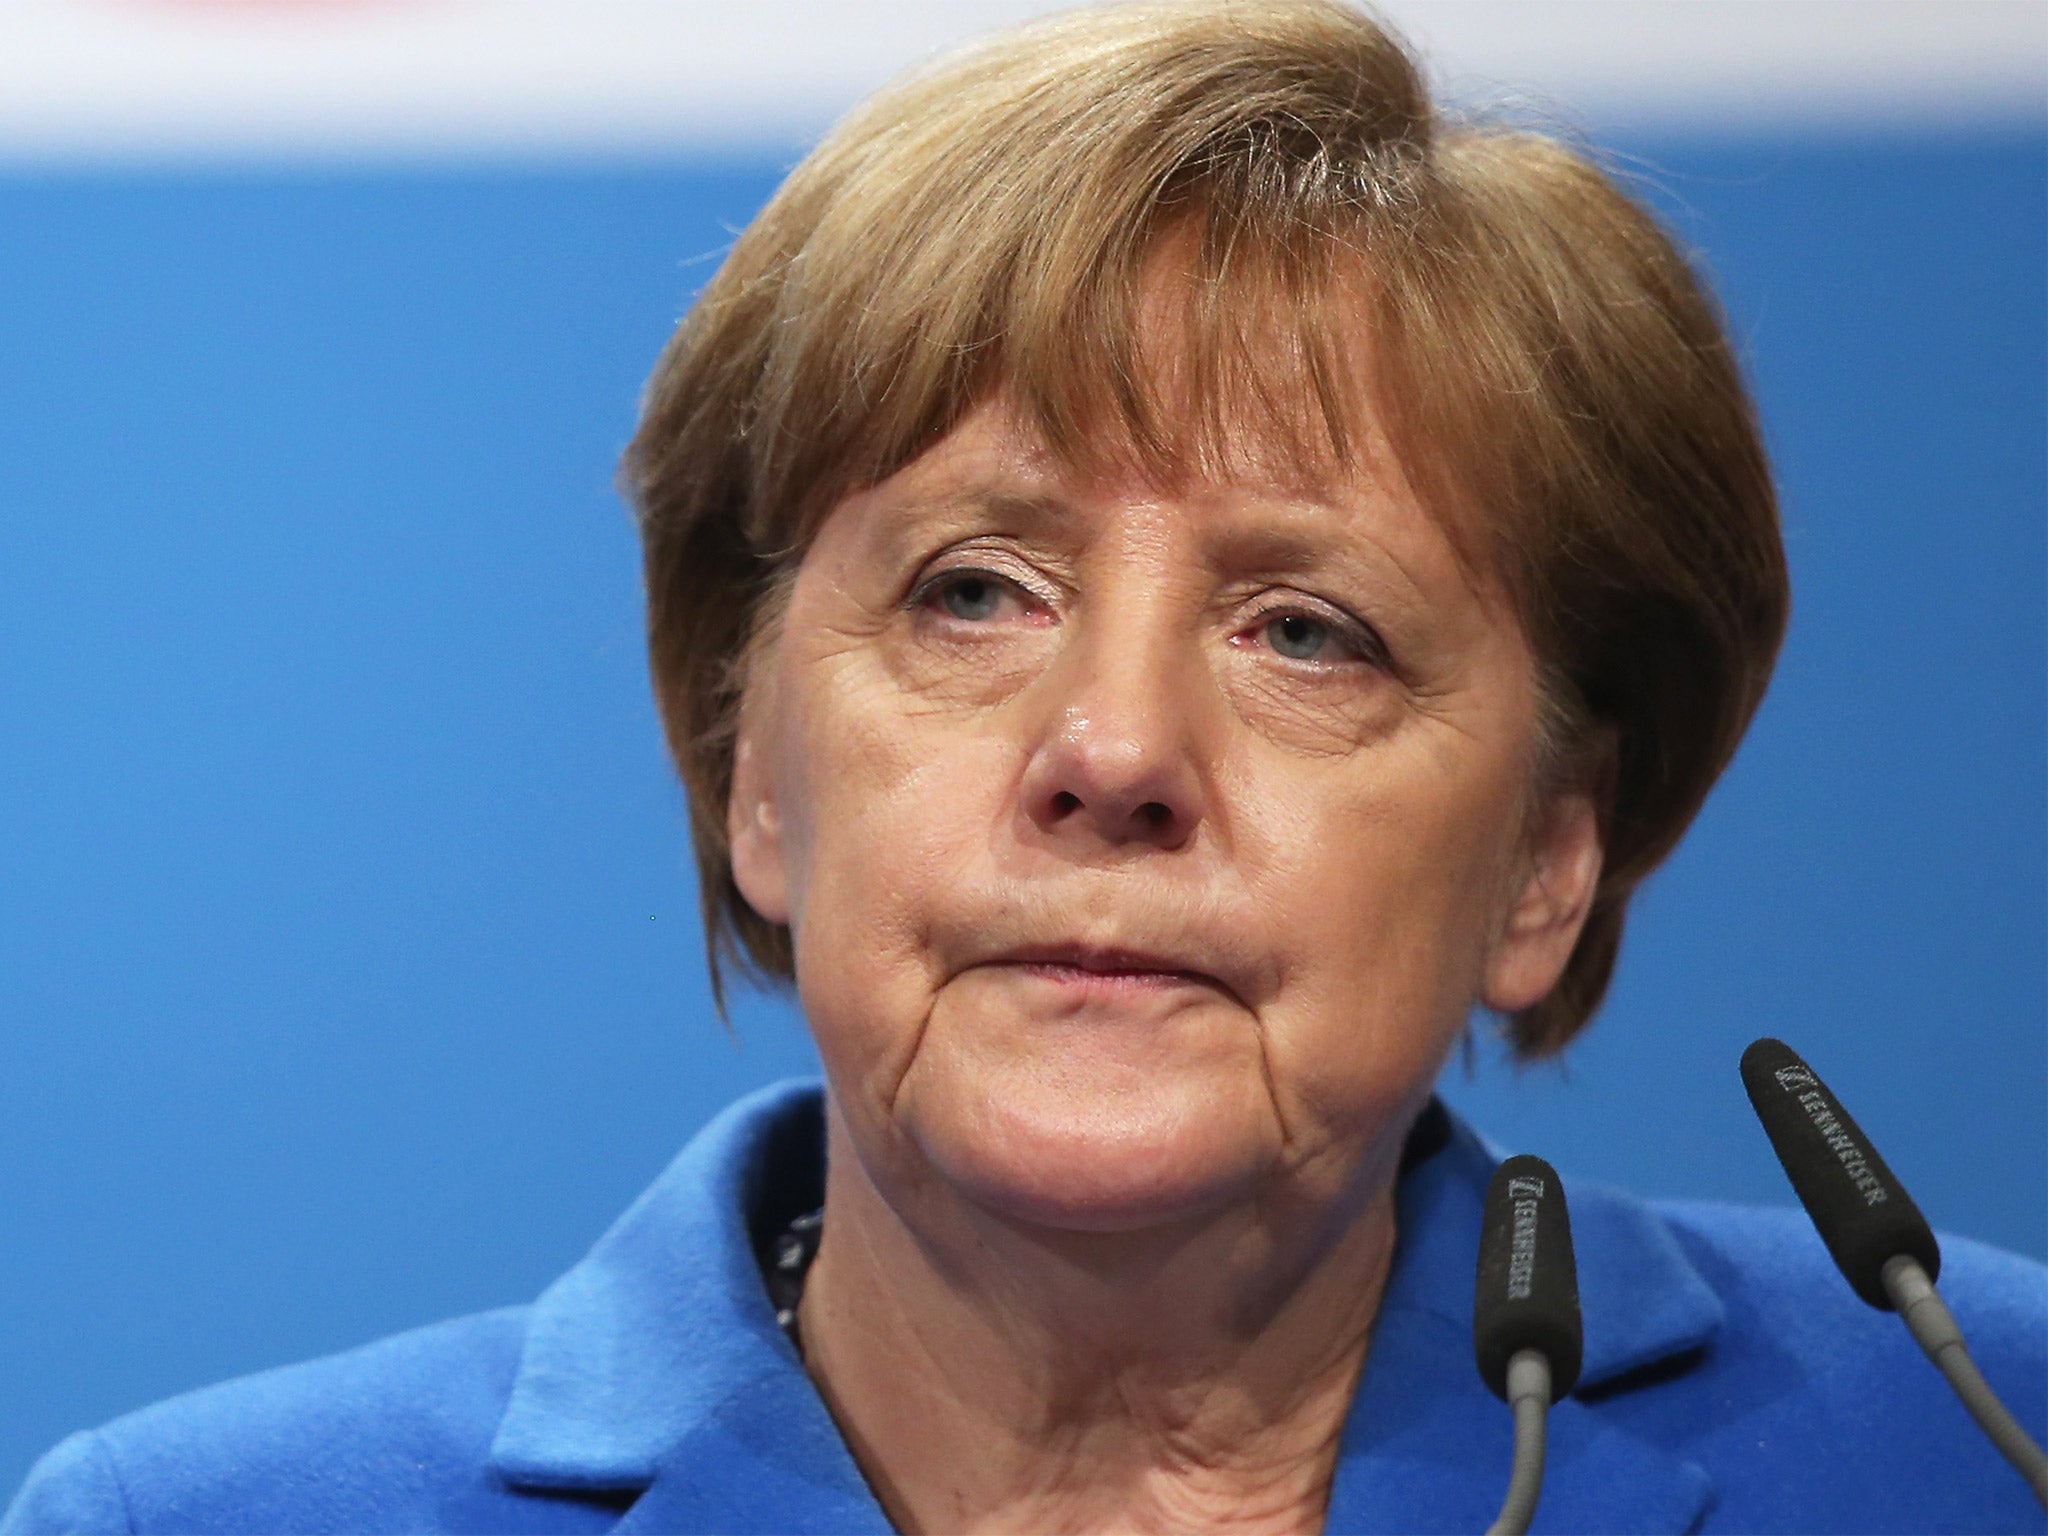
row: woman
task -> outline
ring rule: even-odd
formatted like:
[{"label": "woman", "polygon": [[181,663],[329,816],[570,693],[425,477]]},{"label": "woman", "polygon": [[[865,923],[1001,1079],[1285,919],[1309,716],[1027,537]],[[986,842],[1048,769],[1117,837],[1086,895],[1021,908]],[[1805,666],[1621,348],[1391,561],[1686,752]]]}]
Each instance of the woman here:
[{"label": "woman", "polygon": [[[1496,1013],[1528,1056],[1562,1049],[1601,1000],[1632,890],[1677,842],[1761,698],[1787,612],[1769,472],[1714,308],[1666,237],[1585,159],[1541,137],[1438,120],[1403,52],[1363,15],[1319,0],[1095,10],[1008,36],[870,101],[808,158],[737,245],[660,362],[625,478],[643,517],[655,682],[692,809],[712,959],[793,980],[828,1077],[736,1105],[536,1306],[465,1320],[162,1406],[53,1451],[10,1514],[8,1530],[1458,1530],[1484,1526],[1506,1480],[1509,1421],[1472,1372],[1467,1332],[1478,1203],[1493,1158],[1430,1094],[1474,1005]],[[1626,1530],[2016,1528],[2033,1507],[1890,1323],[1860,1309],[1790,1218],[1648,1205],[1574,1188],[1588,1354],[1578,1396],[1557,1405],[1541,1525]],[[1959,1243],[1943,1280],[1994,1377],[2038,1427],[2044,1310],[2037,1270]]]}]

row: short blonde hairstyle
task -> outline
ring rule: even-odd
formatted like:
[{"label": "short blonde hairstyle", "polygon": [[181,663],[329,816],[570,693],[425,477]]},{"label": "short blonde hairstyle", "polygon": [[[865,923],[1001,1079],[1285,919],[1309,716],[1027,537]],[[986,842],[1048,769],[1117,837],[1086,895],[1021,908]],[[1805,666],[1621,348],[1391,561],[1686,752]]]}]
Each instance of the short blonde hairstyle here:
[{"label": "short blonde hairstyle", "polygon": [[[999,388],[1057,451],[1082,464],[1116,453],[1164,480],[1230,470],[1246,440],[1328,469],[1350,461],[1368,402],[1424,500],[1481,555],[1513,597],[1546,684],[1546,772],[1599,772],[1607,859],[1589,920],[1557,988],[1507,1023],[1520,1054],[1552,1053],[1586,1024],[1609,984],[1630,894],[1682,836],[1762,698],[1786,620],[1789,597],[1772,483],[1749,399],[1714,303],[1672,240],[1586,156],[1547,136],[1439,114],[1406,51],[1372,18],[1335,0],[1177,0],[1087,9],[1016,30],[897,82],[851,113],[796,169],[737,242],[662,354],[622,474],[644,538],[652,670],[670,745],[689,797],[714,993],[730,960],[773,979],[792,974],[790,934],[749,908],[732,879],[725,818],[745,661],[823,514],[844,495],[899,470]],[[1140,350],[1141,277],[1167,233],[1186,237],[1182,364],[1170,385]]]}]

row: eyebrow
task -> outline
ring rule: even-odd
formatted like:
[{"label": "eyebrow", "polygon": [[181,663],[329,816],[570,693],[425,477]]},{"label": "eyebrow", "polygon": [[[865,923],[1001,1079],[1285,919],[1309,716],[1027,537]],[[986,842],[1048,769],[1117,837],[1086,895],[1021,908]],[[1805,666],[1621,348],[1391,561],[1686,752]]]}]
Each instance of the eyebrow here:
[{"label": "eyebrow", "polygon": [[998,488],[979,488],[952,495],[911,499],[889,513],[883,523],[882,536],[885,547],[893,551],[906,544],[917,542],[919,533],[934,520],[1015,529],[1024,533],[1044,528],[1071,526],[1075,514],[1068,501],[1050,493],[1017,491]]},{"label": "eyebrow", "polygon": [[1328,558],[1328,545],[1292,528],[1276,528],[1266,524],[1219,528],[1212,534],[1214,546],[1224,559],[1236,565],[1284,571],[1298,571],[1312,566]]},{"label": "eyebrow", "polygon": [[1311,569],[1331,562],[1352,563],[1350,554],[1329,524],[1343,517],[1337,508],[1319,503],[1313,511],[1297,503],[1266,504],[1221,520],[1209,530],[1208,542],[1218,558],[1235,566],[1289,573]]},{"label": "eyebrow", "polygon": [[943,504],[950,510],[975,513],[991,521],[1018,524],[1028,527],[1050,524],[1068,524],[1073,520],[1074,511],[1070,503],[1051,492],[1026,492],[1004,489],[982,489],[953,499]]}]

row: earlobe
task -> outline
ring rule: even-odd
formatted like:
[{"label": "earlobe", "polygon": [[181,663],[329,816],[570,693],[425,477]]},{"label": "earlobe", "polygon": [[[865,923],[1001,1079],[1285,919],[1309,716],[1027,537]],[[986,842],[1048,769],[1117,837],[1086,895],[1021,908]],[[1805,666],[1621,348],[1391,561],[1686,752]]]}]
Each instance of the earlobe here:
[{"label": "earlobe", "polygon": [[782,847],[781,824],[769,776],[750,732],[742,725],[735,747],[732,787],[727,806],[727,830],[733,878],[742,896],[758,915],[771,923],[788,924],[789,918],[787,883]]},{"label": "earlobe", "polygon": [[1605,852],[1598,802],[1592,793],[1573,792],[1557,795],[1545,809],[1526,867],[1489,959],[1480,1002],[1497,1013],[1510,1014],[1535,1005],[1558,983],[1579,937],[1599,886]]}]

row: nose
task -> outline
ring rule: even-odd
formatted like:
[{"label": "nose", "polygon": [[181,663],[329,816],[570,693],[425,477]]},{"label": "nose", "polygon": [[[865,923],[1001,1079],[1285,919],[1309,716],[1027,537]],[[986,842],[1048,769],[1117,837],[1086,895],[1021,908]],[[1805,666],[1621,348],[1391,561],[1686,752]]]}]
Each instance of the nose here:
[{"label": "nose", "polygon": [[1022,788],[1026,814],[1042,834],[1059,839],[1078,839],[1107,851],[1143,847],[1171,850],[1189,843],[1206,813],[1206,792],[1195,749],[1196,702],[1191,696],[1194,658],[1174,658],[1153,647],[1150,658],[1130,652],[1114,659],[1093,648],[1065,659],[1067,676],[1043,679],[1058,689],[1044,730],[1027,765]]}]

